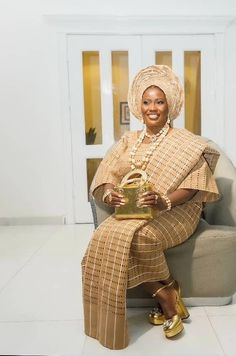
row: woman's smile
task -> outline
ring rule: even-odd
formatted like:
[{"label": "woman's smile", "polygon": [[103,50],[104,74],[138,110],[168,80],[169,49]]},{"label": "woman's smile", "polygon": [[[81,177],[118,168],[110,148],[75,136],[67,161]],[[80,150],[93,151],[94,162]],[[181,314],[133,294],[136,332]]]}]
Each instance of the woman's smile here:
[{"label": "woman's smile", "polygon": [[159,116],[156,114],[150,114],[148,115],[151,120],[155,120],[158,119]]}]

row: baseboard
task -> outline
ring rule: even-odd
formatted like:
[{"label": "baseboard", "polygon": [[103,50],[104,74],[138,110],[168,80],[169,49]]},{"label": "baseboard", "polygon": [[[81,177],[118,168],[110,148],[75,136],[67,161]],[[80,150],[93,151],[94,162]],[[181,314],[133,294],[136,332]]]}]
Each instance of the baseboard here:
[{"label": "baseboard", "polygon": [[183,298],[183,300],[186,306],[218,306],[230,304],[232,301],[232,296],[228,296],[230,297],[209,297],[201,298],[199,297]]},{"label": "baseboard", "polygon": [[49,225],[63,225],[66,223],[65,216],[36,216],[34,217],[0,217],[0,225]]},{"label": "baseboard", "polygon": [[[232,296],[228,296],[230,297],[215,297],[203,298],[195,297],[187,298],[183,298],[183,300],[186,306],[218,306],[230,304],[232,301]],[[153,307],[155,306],[155,302],[153,299],[145,298],[127,298],[127,307]]]}]

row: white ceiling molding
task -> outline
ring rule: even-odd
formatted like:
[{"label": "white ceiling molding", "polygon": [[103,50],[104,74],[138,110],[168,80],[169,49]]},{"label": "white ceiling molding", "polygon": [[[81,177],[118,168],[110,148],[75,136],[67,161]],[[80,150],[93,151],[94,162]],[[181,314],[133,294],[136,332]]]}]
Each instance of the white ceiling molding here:
[{"label": "white ceiling molding", "polygon": [[198,34],[223,33],[228,26],[236,19],[232,16],[150,16],[133,16],[129,15],[121,16],[108,15],[102,16],[96,15],[71,15],[50,14],[42,16],[45,23],[58,27],[59,31],[70,33],[89,34],[118,34],[120,35],[135,34]]}]

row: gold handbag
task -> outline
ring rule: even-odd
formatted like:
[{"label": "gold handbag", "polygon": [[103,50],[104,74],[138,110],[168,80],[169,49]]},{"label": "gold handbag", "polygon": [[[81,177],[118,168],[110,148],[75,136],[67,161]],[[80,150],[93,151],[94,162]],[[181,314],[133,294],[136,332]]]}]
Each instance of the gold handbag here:
[{"label": "gold handbag", "polygon": [[116,191],[120,193],[124,196],[126,202],[125,205],[120,206],[115,209],[115,219],[153,219],[153,209],[149,207],[141,207],[137,206],[138,195],[147,191],[152,190],[151,184],[147,182],[147,175],[145,171],[138,169],[132,171],[125,175],[121,182],[119,186],[116,187]]}]

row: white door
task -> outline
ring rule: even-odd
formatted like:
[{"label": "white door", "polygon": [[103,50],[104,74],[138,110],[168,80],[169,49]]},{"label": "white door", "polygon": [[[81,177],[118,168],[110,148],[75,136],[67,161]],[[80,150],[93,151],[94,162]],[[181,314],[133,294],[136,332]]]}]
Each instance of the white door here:
[{"label": "white door", "polygon": [[[143,36],[112,36],[68,35],[68,79],[70,102],[73,165],[74,188],[74,199],[75,219],[77,223],[92,222],[92,217],[90,205],[88,201],[88,191],[91,180],[100,161],[108,149],[122,134],[126,130],[140,128],[140,123],[134,117],[129,118],[126,99],[129,82],[140,68],[153,64],[169,64],[185,84],[187,97],[185,109],[181,115],[173,124],[177,127],[185,127],[189,121],[185,119],[194,112],[199,121],[196,130],[200,130],[203,136],[214,138],[214,129],[217,130],[214,113],[215,109],[215,48],[213,35],[195,35],[167,36],[163,35]],[[190,117],[190,121],[196,121],[194,117]]]},{"label": "white door", "polygon": [[[88,222],[92,222],[92,218],[90,205],[88,201],[88,192],[92,177],[98,163],[108,149],[118,137],[115,136],[116,131],[119,136],[129,127],[126,98],[129,79],[133,77],[140,68],[141,64],[140,43],[140,38],[137,36],[90,36],[68,35],[68,55],[69,83],[72,144],[74,189],[74,200],[75,218],[77,223]],[[114,118],[118,111],[122,111],[121,124],[117,123]],[[113,103],[121,98],[119,107]],[[126,82],[126,91],[123,95],[122,90]],[[122,78],[122,72],[118,69],[121,68],[125,73]],[[118,84],[114,88],[114,83]]]}]

